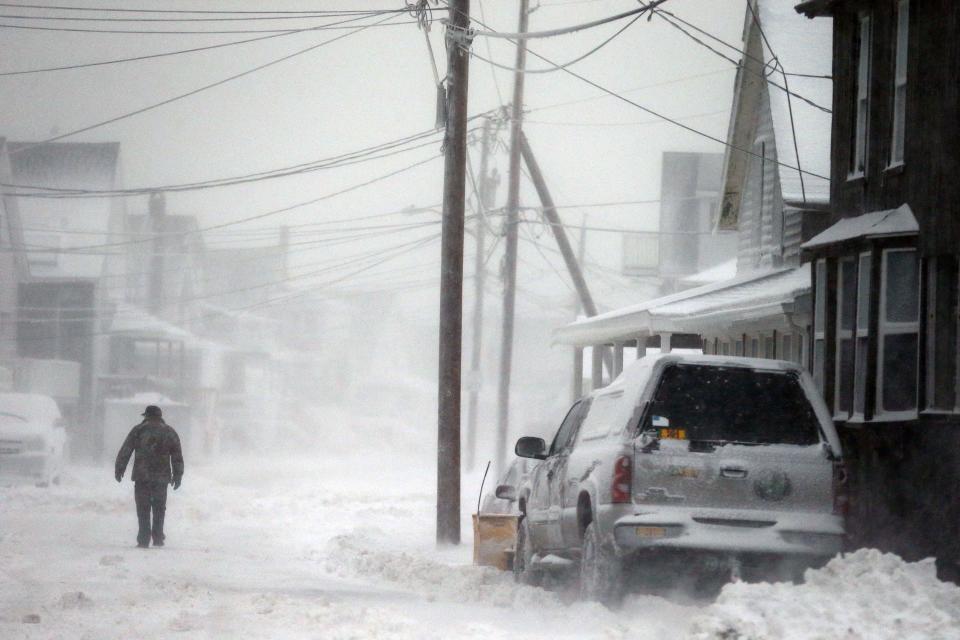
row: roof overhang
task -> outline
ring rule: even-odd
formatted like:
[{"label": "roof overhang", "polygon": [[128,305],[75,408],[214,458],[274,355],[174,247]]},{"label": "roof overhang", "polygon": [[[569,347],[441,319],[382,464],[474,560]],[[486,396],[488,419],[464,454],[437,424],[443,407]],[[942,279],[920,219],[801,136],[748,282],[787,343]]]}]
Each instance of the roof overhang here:
[{"label": "roof overhang", "polygon": [[909,205],[904,204],[896,209],[877,211],[854,217],[842,219],[801,245],[802,249],[806,251],[815,250],[842,243],[856,240],[916,235],[920,229]]},{"label": "roof overhang", "polygon": [[796,300],[810,291],[810,268],[798,267],[748,273],[725,281],[685,291],[575,322],[555,330],[554,337],[557,343],[580,346],[629,341],[639,336],[661,333],[694,333],[699,334],[722,333],[735,321],[746,319],[762,323],[782,324],[789,321],[789,316],[797,312]]},{"label": "roof overhang", "polygon": [[839,4],[840,0],[807,0],[796,5],[795,10],[799,13],[804,15],[809,18],[825,16],[833,16],[835,7]]}]

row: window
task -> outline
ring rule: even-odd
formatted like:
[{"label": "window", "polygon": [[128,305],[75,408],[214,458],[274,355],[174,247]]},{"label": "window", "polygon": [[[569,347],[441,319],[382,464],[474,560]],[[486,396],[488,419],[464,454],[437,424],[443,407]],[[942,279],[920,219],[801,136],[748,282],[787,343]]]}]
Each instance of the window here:
[{"label": "window", "polygon": [[897,3],[896,46],[896,51],[894,75],[893,107],[892,137],[890,162],[892,166],[902,163],[904,158],[906,96],[907,84],[908,41],[909,27],[909,0],[901,0]]},{"label": "window", "polygon": [[743,356],[743,340],[735,340],[735,346],[734,355],[740,357],[738,356]]},{"label": "window", "polygon": [[747,355],[754,358],[759,357],[759,338],[751,338],[749,341],[749,350]]},{"label": "window", "polygon": [[549,455],[554,455],[567,447],[571,442],[576,433],[577,428],[581,422],[583,403],[578,402],[569,410],[555,436],[550,448]]},{"label": "window", "polygon": [[605,437],[613,432],[617,432],[626,425],[626,419],[622,414],[622,404],[623,390],[596,397],[586,414],[581,431],[581,440],[593,439]]},{"label": "window", "polygon": [[[803,390],[796,373],[783,371],[767,371],[747,368],[679,364],[667,367],[662,374],[649,414],[668,418],[670,428],[686,429],[690,441],[722,443],[813,445],[819,442],[819,425],[813,409]],[[731,402],[731,398],[749,399],[749,410],[745,410],[742,402]]]},{"label": "window", "polygon": [[849,414],[851,409],[854,381],[855,346],[854,335],[856,321],[857,266],[856,258],[842,258],[838,264],[836,350],[835,394],[834,403],[836,416],[844,420]]},{"label": "window", "polygon": [[859,257],[859,264],[857,274],[856,334],[853,411],[855,415],[863,416],[866,405],[865,393],[867,370],[867,355],[869,340],[870,286],[872,270],[871,253],[862,253]]},{"label": "window", "polygon": [[927,302],[925,306],[926,320],[925,341],[926,354],[925,363],[925,409],[937,411],[954,411],[956,407],[957,338],[958,302],[958,282],[957,259],[949,254],[927,258],[926,279]]},{"label": "window", "polygon": [[764,338],[764,352],[763,357],[769,359],[776,359],[775,346],[775,336],[768,336]]},{"label": "window", "polygon": [[854,55],[857,60],[857,79],[855,113],[855,122],[851,174],[856,177],[866,175],[868,144],[869,95],[871,39],[871,19],[869,14],[861,14],[859,18],[859,26]]},{"label": "window", "polygon": [[890,249],[883,251],[878,350],[877,413],[889,418],[911,418],[916,411],[917,403],[919,308],[919,280],[917,254],[915,249]]},{"label": "window", "polygon": [[816,262],[814,267],[816,292],[814,322],[814,337],[813,370],[812,374],[817,387],[822,394],[824,390],[824,369],[826,329],[825,323],[826,317],[826,296],[827,292],[826,271],[826,261],[822,259]]},{"label": "window", "polygon": [[721,355],[730,355],[730,343],[728,342],[723,342],[721,345]]}]

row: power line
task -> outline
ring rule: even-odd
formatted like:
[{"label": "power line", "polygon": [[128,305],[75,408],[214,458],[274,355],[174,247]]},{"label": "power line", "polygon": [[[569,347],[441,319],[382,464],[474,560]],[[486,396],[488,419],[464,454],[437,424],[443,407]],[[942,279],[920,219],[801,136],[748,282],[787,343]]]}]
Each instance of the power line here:
[{"label": "power line", "polygon": [[403,13],[405,9],[390,9],[386,10],[370,10],[318,11],[304,14],[284,15],[231,16],[219,17],[121,17],[28,15],[18,14],[0,14],[0,19],[17,19],[43,21],[98,22],[215,22],[234,21],[297,20],[330,17],[353,16],[369,17],[378,15]]},{"label": "power line", "polygon": [[264,36],[173,51],[96,62],[4,72],[0,72],[0,76],[13,76],[49,72],[80,69],[167,57],[228,47],[320,30],[336,25],[351,23],[363,18],[351,18],[351,19],[333,23],[324,27],[313,27],[297,30],[271,34]]},{"label": "power line", "polygon": [[[568,68],[563,68],[562,71],[634,107],[671,123],[678,127],[705,138],[721,144],[734,150],[775,163],[779,166],[804,173],[825,180],[829,180],[829,178],[788,164],[772,158],[766,158],[748,149],[741,148],[727,141],[697,129],[640,104]],[[546,57],[529,49],[530,54],[547,63],[556,66],[560,66]]]},{"label": "power line", "polygon": [[[566,121],[547,121],[524,118],[524,123],[527,124],[531,123],[536,124],[556,126],[589,127],[612,127],[635,126],[642,126],[666,123],[661,119],[654,119],[641,121],[623,122],[588,122]],[[677,118],[677,120],[683,121],[730,113],[728,108],[720,110],[686,116]]]},{"label": "power line", "polygon": [[[427,158],[393,171],[337,191],[315,198],[240,219],[196,229],[172,233],[167,236],[184,236],[227,227],[265,218],[330,199],[349,192],[357,190],[424,165],[437,159],[441,155],[432,155]],[[74,253],[81,250],[107,248],[140,244],[152,242],[152,238],[141,239],[76,247],[69,251],[62,251],[62,253]]]},{"label": "power line", "polygon": [[[361,32],[373,25],[364,25],[349,32],[273,60],[253,68],[190,91],[136,110],[90,125],[55,136],[41,142],[34,146],[60,140],[74,135],[92,130],[145,112],[197,94],[203,91],[219,86],[248,75],[320,48]],[[394,17],[390,15],[374,24],[379,24]],[[33,147],[25,147],[8,153],[13,154]]]},{"label": "power line", "polygon": [[168,9],[142,8],[86,7],[55,5],[46,5],[23,3],[0,3],[0,7],[85,12],[116,13],[188,14],[215,15],[268,15],[313,14],[317,13],[326,14],[381,13],[392,12],[401,13],[407,9],[358,11],[352,10],[222,10],[200,9]]},{"label": "power line", "polygon": [[[0,27],[6,29],[51,32],[108,34],[165,35],[233,35],[258,33],[285,34],[314,30],[343,30],[349,27],[331,25],[331,26],[318,25],[313,27],[301,29],[228,29],[206,30],[168,30],[118,29],[99,29],[76,27],[52,27],[20,24],[2,23]],[[399,21],[388,23],[377,23],[370,26],[377,27],[391,27],[412,24],[416,24],[416,21]],[[393,17],[397,14],[392,14],[387,17]]]},{"label": "power line", "polygon": [[[549,38],[563,35],[567,35],[599,26],[633,16],[641,15],[668,1],[669,0],[654,0],[648,4],[639,8],[624,12],[615,15],[568,27],[535,32],[505,33],[492,30],[481,30],[471,29],[467,31],[469,37],[485,37],[512,40],[510,41]],[[460,31],[452,26],[447,27],[455,31]],[[483,26],[483,22],[476,21]]]}]

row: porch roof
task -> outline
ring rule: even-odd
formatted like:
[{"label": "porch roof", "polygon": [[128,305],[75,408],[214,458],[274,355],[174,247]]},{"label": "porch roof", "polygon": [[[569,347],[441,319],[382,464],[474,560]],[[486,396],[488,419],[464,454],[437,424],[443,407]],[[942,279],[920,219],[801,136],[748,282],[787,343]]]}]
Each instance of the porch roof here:
[{"label": "porch roof", "polygon": [[707,333],[714,331],[721,333],[730,326],[732,320],[752,319],[781,314],[790,309],[784,308],[810,289],[810,276],[808,266],[750,272],[718,283],[714,283],[580,320],[555,330],[554,338],[557,343],[581,346],[631,340],[639,335],[663,333]]},{"label": "porch roof", "polygon": [[904,204],[896,209],[878,211],[850,218],[842,219],[801,245],[802,249],[807,250],[815,249],[842,242],[857,239],[911,235],[917,234],[920,229],[909,205]]}]

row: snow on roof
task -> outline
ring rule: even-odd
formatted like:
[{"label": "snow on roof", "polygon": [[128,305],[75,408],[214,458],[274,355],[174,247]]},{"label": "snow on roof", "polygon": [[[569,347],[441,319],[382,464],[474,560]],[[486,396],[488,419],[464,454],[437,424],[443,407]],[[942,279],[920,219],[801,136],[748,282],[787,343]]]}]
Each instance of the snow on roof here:
[{"label": "snow on roof", "polygon": [[737,268],[737,258],[734,257],[730,259],[693,274],[683,277],[680,281],[685,284],[696,285],[715,283],[731,279],[736,276]]},{"label": "snow on roof", "polygon": [[[829,178],[830,174],[831,118],[833,84],[830,79],[785,75],[779,70],[770,74],[770,81],[829,110],[824,111],[768,83],[771,112],[775,132],[778,161]],[[832,19],[809,20],[794,10],[794,3],[783,0],[757,0],[760,23],[770,47],[764,45],[764,62],[771,66],[778,60],[784,72],[824,76],[832,75]],[[830,179],[822,179],[804,173],[802,189],[799,171],[779,166],[782,197],[787,201],[829,202]],[[796,131],[796,150],[794,146],[794,127]]]},{"label": "snow on roof", "polygon": [[116,307],[116,313],[111,322],[110,329],[111,334],[127,334],[162,339],[185,339],[193,337],[191,333],[177,326],[158,318],[139,307],[126,303],[118,303]]},{"label": "snow on roof", "polygon": [[619,339],[630,339],[640,334],[666,332],[685,332],[699,322],[714,320],[719,314],[731,313],[744,317],[776,311],[778,306],[793,302],[796,296],[810,290],[810,276],[808,267],[790,268],[749,272],[721,282],[713,283],[580,320],[555,330],[554,338],[558,343],[577,345],[601,344]]},{"label": "snow on roof", "polygon": [[918,234],[918,224],[909,205],[904,204],[896,209],[878,211],[850,218],[844,218],[803,244],[802,249],[812,249],[858,238],[881,237],[908,235]]}]

